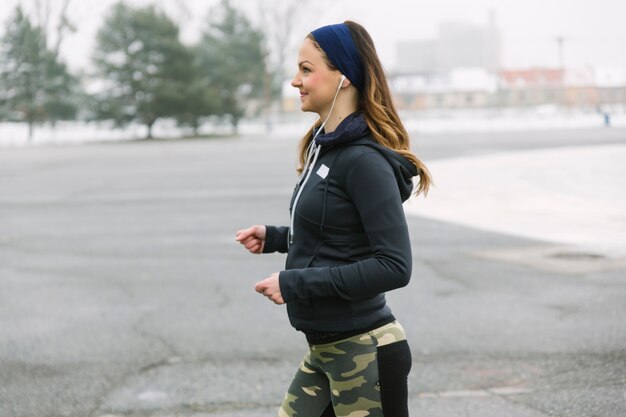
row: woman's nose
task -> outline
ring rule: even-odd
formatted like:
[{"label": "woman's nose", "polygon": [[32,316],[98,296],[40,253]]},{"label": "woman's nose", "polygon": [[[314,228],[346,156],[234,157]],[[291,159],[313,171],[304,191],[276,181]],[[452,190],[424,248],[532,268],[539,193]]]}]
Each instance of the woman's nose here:
[{"label": "woman's nose", "polygon": [[300,79],[297,75],[292,79],[291,84],[292,86],[297,88],[297,87],[301,85],[301,81]]}]

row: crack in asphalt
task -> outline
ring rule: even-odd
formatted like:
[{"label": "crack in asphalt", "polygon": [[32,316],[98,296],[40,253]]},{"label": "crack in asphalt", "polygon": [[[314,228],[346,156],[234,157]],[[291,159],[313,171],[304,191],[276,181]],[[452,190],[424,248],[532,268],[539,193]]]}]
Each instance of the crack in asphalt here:
[{"label": "crack in asphalt", "polygon": [[[168,353],[165,358],[146,365],[138,369],[127,371],[112,384],[109,389],[96,398],[94,406],[88,413],[88,417],[95,417],[102,409],[104,402],[109,395],[125,385],[127,381],[133,377],[163,366],[172,364],[172,358],[179,358],[181,357],[174,346],[164,337],[150,332],[143,328],[145,321],[150,317],[150,312],[145,312],[130,327],[134,333],[152,342],[156,341],[162,345]],[[111,280],[112,285],[116,287],[131,303],[135,297],[132,291],[121,282],[117,280]]]},{"label": "crack in asphalt", "polygon": [[[137,334],[145,338],[161,343],[168,351],[167,357],[155,362],[146,365],[138,369],[130,370],[117,379],[115,383],[111,384],[110,388],[96,399],[94,407],[88,413],[88,417],[94,417],[103,412],[103,405],[106,399],[109,395],[122,387],[133,377],[137,376],[154,369],[172,364],[171,359],[174,357],[180,357],[175,348],[164,338],[158,335],[153,334],[141,328],[143,321],[147,319],[150,313],[144,313],[131,328]],[[135,412],[133,415],[137,415]]]}]

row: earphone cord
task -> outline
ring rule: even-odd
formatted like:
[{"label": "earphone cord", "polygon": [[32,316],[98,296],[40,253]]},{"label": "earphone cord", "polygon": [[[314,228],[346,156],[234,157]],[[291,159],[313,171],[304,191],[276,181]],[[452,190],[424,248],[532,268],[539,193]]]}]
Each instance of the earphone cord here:
[{"label": "earphone cord", "polygon": [[[298,184],[301,178],[306,174],[306,176],[299,188],[293,203],[290,215],[290,222],[288,246],[293,243],[294,237],[294,216],[297,204],[305,185],[308,181],[318,158],[321,145],[314,146],[315,140],[326,124],[334,108],[338,94],[345,78],[343,75],[333,99],[332,105],[326,118],[320,127],[314,135],[307,150],[307,156],[305,161],[305,165],[301,174],[298,179]],[[313,155],[313,161],[309,164],[312,153]]]}]

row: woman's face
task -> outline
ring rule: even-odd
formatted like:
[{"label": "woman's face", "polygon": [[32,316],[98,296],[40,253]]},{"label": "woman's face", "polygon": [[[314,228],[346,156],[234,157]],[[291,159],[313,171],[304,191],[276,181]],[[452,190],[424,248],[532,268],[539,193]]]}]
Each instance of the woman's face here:
[{"label": "woman's face", "polygon": [[297,64],[298,62],[298,71],[290,84],[300,91],[301,111],[308,111],[317,113],[321,116],[327,114],[332,104],[333,99],[341,80],[341,75],[339,71],[330,69],[326,63],[321,52],[310,39],[306,38],[299,50]]}]

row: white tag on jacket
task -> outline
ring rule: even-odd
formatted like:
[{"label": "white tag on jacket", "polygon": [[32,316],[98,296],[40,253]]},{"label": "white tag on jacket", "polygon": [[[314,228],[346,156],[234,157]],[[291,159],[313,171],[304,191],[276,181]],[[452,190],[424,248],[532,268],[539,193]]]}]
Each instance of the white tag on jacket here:
[{"label": "white tag on jacket", "polygon": [[324,164],[322,164],[316,173],[322,178],[325,179],[329,172],[329,168]]}]

